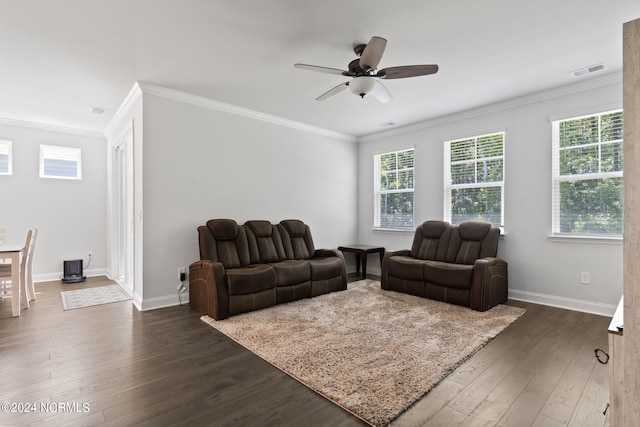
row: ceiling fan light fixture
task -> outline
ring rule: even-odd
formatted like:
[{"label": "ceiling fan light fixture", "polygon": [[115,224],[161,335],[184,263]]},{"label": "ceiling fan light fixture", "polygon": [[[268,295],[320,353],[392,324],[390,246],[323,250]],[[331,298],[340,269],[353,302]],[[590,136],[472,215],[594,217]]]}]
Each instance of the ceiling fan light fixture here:
[{"label": "ceiling fan light fixture", "polygon": [[370,94],[374,90],[376,81],[372,77],[364,76],[360,76],[352,79],[349,83],[349,88],[351,92],[363,98],[366,95]]}]

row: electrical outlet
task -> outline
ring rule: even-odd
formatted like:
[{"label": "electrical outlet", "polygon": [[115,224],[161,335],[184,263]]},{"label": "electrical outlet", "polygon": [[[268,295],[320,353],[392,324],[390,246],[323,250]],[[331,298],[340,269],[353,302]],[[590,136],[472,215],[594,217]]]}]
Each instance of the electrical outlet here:
[{"label": "electrical outlet", "polygon": [[186,279],[186,267],[181,267],[178,269],[179,275],[179,279],[181,283],[185,281]]},{"label": "electrical outlet", "polygon": [[591,284],[591,277],[589,272],[581,272],[580,281],[581,284]]}]

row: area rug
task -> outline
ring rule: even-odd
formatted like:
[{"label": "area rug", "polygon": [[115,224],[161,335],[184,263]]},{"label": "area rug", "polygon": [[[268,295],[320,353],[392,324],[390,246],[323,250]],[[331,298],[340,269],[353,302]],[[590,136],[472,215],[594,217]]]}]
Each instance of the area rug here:
[{"label": "area rug", "polygon": [[500,304],[485,313],[432,300],[380,289],[380,281],[363,280],[348,284],[348,290],[297,301],[231,317],[218,322],[207,316],[202,316],[202,320],[302,383],[374,426],[383,426],[390,422],[431,389],[458,366],[523,314],[524,309]]},{"label": "area rug", "polygon": [[102,286],[61,292],[62,303],[64,311],[75,309],[123,301],[132,299],[119,285]]}]

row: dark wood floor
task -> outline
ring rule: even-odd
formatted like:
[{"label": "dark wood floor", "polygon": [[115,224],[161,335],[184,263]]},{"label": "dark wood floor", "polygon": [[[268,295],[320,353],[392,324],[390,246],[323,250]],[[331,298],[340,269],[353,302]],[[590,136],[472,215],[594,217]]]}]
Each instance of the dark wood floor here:
[{"label": "dark wood floor", "polygon": [[[366,424],[307,388],[199,320],[199,315],[187,305],[139,313],[129,301],[68,311],[61,310],[60,291],[112,283],[104,278],[92,278],[81,284],[65,285],[55,282],[37,283],[38,300],[18,318],[12,318],[10,299],[3,298],[0,305],[0,402],[35,404],[36,412],[20,413],[0,412],[0,425],[49,425],[258,426],[357,426]],[[607,366],[596,363],[594,348],[608,349],[606,331],[609,318],[531,304],[510,302],[528,309],[526,314],[454,372],[435,389],[393,422],[393,426],[452,425],[472,425],[553,426],[557,425],[602,426],[607,422],[602,414],[608,400]],[[41,402],[51,411],[42,412]]]}]

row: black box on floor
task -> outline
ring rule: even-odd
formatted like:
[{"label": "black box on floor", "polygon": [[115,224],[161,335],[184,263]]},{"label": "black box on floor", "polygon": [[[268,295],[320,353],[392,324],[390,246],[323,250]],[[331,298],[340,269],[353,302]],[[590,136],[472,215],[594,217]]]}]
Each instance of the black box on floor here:
[{"label": "black box on floor", "polygon": [[66,260],[68,261],[63,261],[64,265],[64,272],[62,280],[63,283],[75,283],[84,281],[86,278],[83,274],[83,260]]}]

